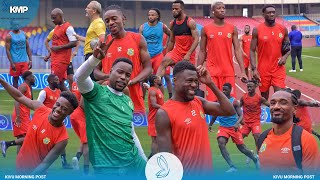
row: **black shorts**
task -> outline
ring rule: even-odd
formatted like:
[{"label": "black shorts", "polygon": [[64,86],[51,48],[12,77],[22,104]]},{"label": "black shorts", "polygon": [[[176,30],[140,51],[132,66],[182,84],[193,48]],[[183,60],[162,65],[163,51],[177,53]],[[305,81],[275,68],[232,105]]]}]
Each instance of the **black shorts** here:
[{"label": "black shorts", "polygon": [[67,71],[67,75],[73,75],[74,73],[72,62],[70,62],[70,64],[68,66]]}]

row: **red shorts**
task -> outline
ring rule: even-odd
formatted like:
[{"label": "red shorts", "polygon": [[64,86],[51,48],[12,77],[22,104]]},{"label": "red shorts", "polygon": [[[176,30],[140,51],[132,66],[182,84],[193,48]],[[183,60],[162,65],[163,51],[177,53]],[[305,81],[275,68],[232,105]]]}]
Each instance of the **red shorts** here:
[{"label": "red shorts", "polygon": [[277,71],[279,72],[274,73],[270,73],[270,75],[264,75],[260,73],[261,82],[261,86],[259,88],[261,93],[262,92],[267,92],[271,86],[277,86],[275,87],[285,88],[285,81],[286,77],[285,70],[283,73],[282,70]]},{"label": "red shorts", "polygon": [[[180,61],[182,61],[185,55],[184,53],[181,53],[174,49],[173,50],[167,53],[165,57],[167,57],[173,60],[175,64]],[[193,64],[195,64],[195,53],[192,53],[191,57],[190,55],[190,62]]]},{"label": "red shorts", "polygon": [[244,56],[243,55],[244,68],[248,68],[250,63],[250,59]]},{"label": "red shorts", "polygon": [[152,66],[153,72],[153,74],[156,74],[159,67],[162,61],[164,56],[163,55],[162,53],[161,53],[157,55],[152,58],[151,59]]},{"label": "red shorts", "polygon": [[73,110],[75,111],[70,115],[70,118],[71,124],[75,132],[79,138],[82,144],[83,143],[87,143],[86,127],[86,123],[85,114],[82,108],[80,107],[76,108],[78,109]]},{"label": "red shorts", "polygon": [[249,123],[244,123],[244,125],[242,125],[240,129],[241,133],[247,136],[251,133],[249,132],[252,132],[252,134],[261,134],[261,124],[259,119],[257,122]]},{"label": "red shorts", "polygon": [[219,126],[218,130],[217,137],[218,138],[222,136],[222,137],[226,137],[228,140],[231,136],[233,142],[238,145],[240,145],[244,144],[244,143],[241,132],[239,130],[237,131],[234,130],[234,127],[225,127]]},{"label": "red shorts", "polygon": [[143,96],[142,88],[140,84],[141,83],[139,83],[129,86],[130,97],[134,105],[134,112],[138,112],[145,113],[145,108]]},{"label": "red shorts", "polygon": [[158,136],[156,134],[155,122],[153,121],[154,122],[150,122],[148,119],[148,135],[154,137]]},{"label": "red shorts", "polygon": [[28,62],[18,62],[20,63],[15,63],[15,65],[16,71],[13,71],[11,66],[10,65],[10,70],[9,72],[10,76],[17,77],[21,75],[26,71],[28,70]]},{"label": "red shorts", "polygon": [[16,116],[15,109],[12,115],[12,119],[13,135],[14,137],[23,136],[25,136],[27,132],[31,121],[30,122],[30,117],[26,116],[20,115],[21,122],[21,126],[19,127],[18,127],[15,125],[14,124],[16,117]]},{"label": "red shorts", "polygon": [[60,83],[61,82],[67,79],[67,71],[69,64],[57,63],[53,63],[55,64],[51,64],[51,74],[57,75],[59,79]]},{"label": "red shorts", "polygon": [[170,75],[171,71],[171,66],[169,66],[166,68],[165,75]]},{"label": "red shorts", "polygon": [[[228,82],[229,83],[232,85],[232,89],[231,94],[232,97],[236,97],[236,93],[235,78],[234,76],[227,77],[223,77],[211,76],[212,79],[216,86],[222,91],[223,85]],[[207,92],[206,100],[207,99],[209,101],[217,101],[217,99],[215,95],[208,86],[207,88],[206,86]]]}]

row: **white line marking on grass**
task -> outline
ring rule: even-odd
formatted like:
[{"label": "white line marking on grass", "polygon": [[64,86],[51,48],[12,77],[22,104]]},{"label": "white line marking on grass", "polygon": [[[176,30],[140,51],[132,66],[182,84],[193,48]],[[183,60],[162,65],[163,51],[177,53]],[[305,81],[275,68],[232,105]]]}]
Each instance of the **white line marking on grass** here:
[{"label": "white line marking on grass", "polygon": [[246,93],[246,91],[241,88],[238,84],[235,84],[238,89],[239,87],[240,91],[243,91],[241,92]]},{"label": "white line marking on grass", "polygon": [[320,59],[320,57],[311,56],[305,55],[301,55],[304,57],[312,58],[316,59]]},{"label": "white line marking on grass", "polygon": [[[315,100],[316,102],[320,102],[319,101],[305,94],[302,93],[300,94],[311,100]],[[286,88],[290,88],[290,87],[286,86]],[[291,89],[292,89],[293,88],[291,88]]]}]

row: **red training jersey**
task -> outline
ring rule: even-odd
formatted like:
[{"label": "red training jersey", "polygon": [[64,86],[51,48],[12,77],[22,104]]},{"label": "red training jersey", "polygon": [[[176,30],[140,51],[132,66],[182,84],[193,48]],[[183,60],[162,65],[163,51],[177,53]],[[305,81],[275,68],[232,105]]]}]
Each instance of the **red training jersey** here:
[{"label": "red training jersey", "polygon": [[148,95],[148,105],[149,109],[148,118],[148,123],[155,123],[155,119],[156,113],[158,109],[159,108],[153,108],[151,104],[150,96],[150,92],[153,91],[157,92],[156,93],[156,98],[157,104],[161,105],[161,107],[164,103],[164,98],[163,94],[159,88],[151,87],[150,87],[148,91],[149,92]]},{"label": "red training jersey", "polygon": [[207,38],[207,47],[206,45],[207,53],[207,67],[209,72],[211,76],[221,76],[225,77],[229,76],[233,76],[235,75],[233,63],[232,45],[233,41],[232,39],[234,32],[235,26],[226,22],[223,26],[217,26],[213,23],[210,23],[204,26],[204,32]]},{"label": "red training jersey", "polygon": [[296,117],[300,119],[300,120],[297,124],[310,133],[312,133],[312,122],[307,106],[298,106],[296,112]]},{"label": "red training jersey", "polygon": [[78,91],[78,87],[75,81],[74,83],[73,81],[72,85],[72,89],[71,90],[73,94],[77,97],[78,101],[79,102],[80,102],[81,96],[81,94],[79,90]]},{"label": "red training jersey", "polygon": [[[69,26],[71,26],[72,25],[68,22],[66,22],[61,25],[56,25],[56,28],[55,26],[54,31],[52,39],[52,46],[58,46],[65,45],[69,43],[69,41],[68,37],[66,33]],[[72,49],[70,48],[68,49],[63,49],[56,52],[54,51],[51,52],[51,57],[52,63],[54,63],[70,64],[70,60]]]},{"label": "red training jersey", "polygon": [[181,160],[183,166],[187,173],[204,173],[212,170],[212,157],[210,147],[209,137],[207,127],[204,111],[201,100],[197,97],[195,97],[194,100],[187,102],[180,102],[169,99],[161,108],[166,112],[170,120],[171,125],[172,152],[174,154]]},{"label": "red training jersey", "polygon": [[[133,70],[131,75],[131,79],[135,78],[142,70],[143,69],[141,60],[140,55],[140,48],[139,48],[142,34],[140,34],[127,31],[125,37],[120,39],[114,39],[114,40],[112,44],[106,53],[105,57],[102,61],[102,68],[104,73],[109,74],[111,70],[113,62],[119,57],[123,57],[127,58],[131,60],[133,64]],[[140,83],[138,83],[131,86],[129,86],[130,96],[134,104],[134,111],[143,112],[145,112],[144,100],[143,99],[142,89],[140,85]],[[107,42],[111,41],[112,37],[113,36],[109,35],[107,37]]]},{"label": "red training jersey", "polygon": [[244,34],[241,38],[243,51],[250,57],[250,46],[252,38],[252,35],[248,35]]},{"label": "red training jersey", "polygon": [[[30,109],[24,105],[20,103],[19,107],[20,113],[21,127],[13,126],[13,133],[14,137],[18,137],[17,136],[26,134],[30,123]],[[19,89],[23,86],[25,86],[26,87],[26,91],[23,95],[30,99],[32,99],[32,95],[30,86],[24,82],[24,83],[20,85],[18,89]],[[14,106],[12,117],[12,120],[15,121],[16,117],[16,110]]]},{"label": "red training jersey", "polygon": [[277,23],[273,27],[269,27],[262,23],[257,27],[258,37],[258,70],[261,75],[270,75],[275,72],[280,71],[282,71],[282,73],[285,77],[285,66],[279,66],[278,63],[279,60],[282,56],[281,52],[282,46],[282,41],[283,43],[286,28],[284,26]]},{"label": "red training jersey", "polygon": [[52,109],[45,106],[40,106],[34,113],[33,120],[32,120],[26,136],[17,157],[16,164],[17,171],[20,173],[29,174],[41,163],[51,150],[56,144],[64,140],[68,139],[68,136],[66,128],[64,125],[60,127],[55,127],[50,124],[48,117],[52,110]]},{"label": "red training jersey", "polygon": [[49,108],[53,108],[54,105],[57,100],[60,96],[61,91],[59,91],[61,90],[57,88],[54,90],[50,89],[50,87],[45,87],[47,88],[44,88],[45,93],[46,91],[46,97],[44,102],[42,103]]},{"label": "red training jersey", "polygon": [[245,123],[249,123],[260,122],[261,108],[261,97],[259,94],[255,93],[256,94],[252,97],[247,93],[245,93],[243,97],[243,118]]}]

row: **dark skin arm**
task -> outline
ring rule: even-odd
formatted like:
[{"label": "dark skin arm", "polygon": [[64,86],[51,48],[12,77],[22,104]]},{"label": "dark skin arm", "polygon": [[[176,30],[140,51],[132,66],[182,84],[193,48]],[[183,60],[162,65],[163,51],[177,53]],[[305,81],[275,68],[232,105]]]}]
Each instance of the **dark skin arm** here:
[{"label": "dark skin arm", "polygon": [[[15,105],[16,119],[14,121],[14,125],[18,127],[22,126],[21,125],[20,112],[20,103],[16,101],[15,100],[14,107]],[[27,90],[26,84],[22,84],[18,89],[21,93],[22,94],[24,94]]]},{"label": "dark skin arm", "polygon": [[1,77],[0,79],[0,83],[9,94],[12,97],[18,102],[24,105],[30,109],[34,110],[38,108],[43,105],[42,103],[36,100],[32,100],[26,97],[17,89],[10,85],[4,80]]},{"label": "dark skin arm", "polygon": [[5,42],[6,41],[5,45],[7,57],[13,70],[16,71],[15,64],[13,62],[12,57],[10,52],[11,40],[11,36],[9,33],[6,37],[6,38]]},{"label": "dark skin arm", "polygon": [[212,126],[217,118],[217,116],[212,116],[212,120],[211,118],[209,125],[209,128],[208,128],[210,132],[214,132],[212,130]]},{"label": "dark skin arm", "polygon": [[51,47],[51,51],[55,51],[55,52],[65,49],[69,49],[75,47],[77,45],[77,41],[72,41],[67,44],[59,46],[53,46]]},{"label": "dark skin arm", "polygon": [[173,48],[175,43],[175,36],[173,32],[173,24],[174,23],[170,24],[170,37],[167,38],[169,38],[169,42],[167,46],[168,53],[170,50],[171,52]]},{"label": "dark skin arm", "polygon": [[98,63],[100,64],[96,66],[93,72],[94,76],[97,80],[107,80],[109,78],[109,74],[104,74],[106,73],[102,72],[102,63]]},{"label": "dark skin arm", "polygon": [[314,101],[308,101],[300,99],[298,101],[298,105],[301,106],[316,107],[320,107],[320,104],[318,102]]},{"label": "dark skin arm", "polygon": [[241,109],[240,104],[237,100],[234,100],[233,104],[234,108],[235,109],[237,113],[239,118],[238,119],[238,120],[234,126],[235,131],[237,131],[240,125],[241,122],[242,124],[243,118],[243,114]]},{"label": "dark skin arm", "polygon": [[194,20],[190,20],[188,24],[189,29],[190,28],[193,40],[193,42],[189,50],[185,56],[184,55],[184,60],[189,60],[190,62],[190,57],[191,55],[194,51],[198,45],[199,41],[199,37],[197,28],[196,27],[196,22]]},{"label": "dark skin arm", "polygon": [[51,55],[51,50],[49,45],[50,39],[46,38],[44,42],[45,42],[45,46],[48,51],[48,55],[44,58],[44,60],[46,63],[49,59]]},{"label": "dark skin arm", "polygon": [[32,173],[33,174],[41,174],[45,173],[45,172],[56,159],[58,158],[65,148],[67,146],[68,140],[64,140],[54,145],[54,146],[47,155],[44,159],[37,167]]},{"label": "dark skin arm", "polygon": [[167,114],[164,110],[160,109],[159,108],[156,114],[156,119],[155,123],[157,135],[156,142],[157,140],[158,150],[160,152],[172,152],[172,145],[171,128],[171,124],[169,118]]},{"label": "dark skin arm", "polygon": [[[281,58],[278,63],[279,66],[285,65],[286,63],[286,61],[288,57],[291,53],[291,50],[289,51],[283,56]],[[290,42],[288,35],[288,30],[286,29],[285,28],[284,41],[286,41]]]},{"label": "dark skin arm", "polygon": [[238,38],[238,31],[236,27],[234,27],[234,31],[233,33],[232,40],[236,58],[240,68],[241,72],[241,78],[242,82],[246,82],[248,79],[248,78],[245,73],[245,70],[243,60],[243,56],[241,55],[243,55],[242,51],[240,47],[239,39]]},{"label": "dark skin arm", "polygon": [[28,65],[28,69],[31,69],[32,67],[32,55],[30,47],[28,42],[28,38],[26,35],[26,49],[29,60]]},{"label": "dark skin arm", "polygon": [[142,67],[143,68],[141,72],[134,78],[129,82],[128,86],[131,85],[135,85],[133,84],[139,83],[143,81],[150,76],[150,75],[152,71],[152,67],[150,59],[150,56],[147,48],[147,44],[143,36],[141,36],[140,45],[139,43],[140,52],[140,56]]},{"label": "dark skin arm", "polygon": [[207,37],[204,31],[204,28],[202,28],[201,33],[200,47],[200,51],[199,52],[197,65],[203,65],[205,61],[207,54],[207,49],[206,51],[207,43]]},{"label": "dark skin arm", "polygon": [[163,26],[163,32],[168,36],[166,44],[164,48],[165,50],[168,46],[170,41],[170,37],[171,31],[164,23]]},{"label": "dark skin arm", "polygon": [[256,53],[256,48],[258,44],[258,33],[256,28],[253,28],[252,35],[252,40],[250,46],[250,60],[251,66],[253,73],[253,79],[254,79],[259,82],[260,82],[261,79],[260,78],[259,72],[257,70],[256,64],[257,62],[256,55],[255,51]]},{"label": "dark skin arm", "polygon": [[265,104],[263,105],[270,107],[270,103],[263,97],[262,96],[260,100],[261,104]]},{"label": "dark skin arm", "polygon": [[161,106],[162,105],[157,104],[156,92],[154,91],[149,91],[151,104],[152,107],[155,108],[159,109]]}]

